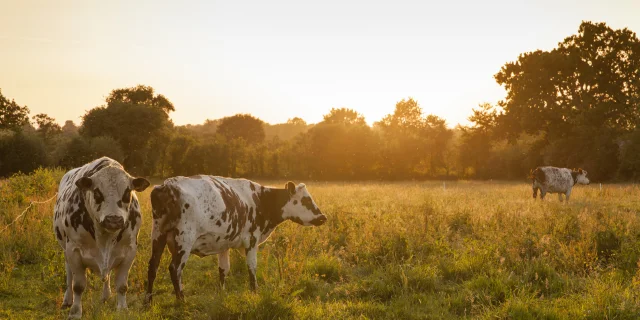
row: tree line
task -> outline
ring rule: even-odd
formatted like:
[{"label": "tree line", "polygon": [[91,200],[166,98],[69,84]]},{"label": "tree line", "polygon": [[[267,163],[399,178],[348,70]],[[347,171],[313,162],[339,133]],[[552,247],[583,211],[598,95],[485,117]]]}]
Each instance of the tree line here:
[{"label": "tree line", "polygon": [[349,108],[332,108],[317,124],[308,124],[299,117],[280,124],[269,124],[251,115],[239,114],[194,125],[175,126],[169,116],[176,108],[168,98],[143,85],[113,90],[107,97],[104,105],[87,111],[78,127],[70,120],[61,127],[45,113],[29,117],[29,109],[0,94],[0,176],[7,176],[19,171],[28,172],[40,166],[76,167],[104,154],[122,162],[130,172],[141,175],[163,177],[178,175],[209,174],[236,177],[280,179],[349,180],[373,179],[388,180],[413,179],[525,179],[530,169],[540,165],[586,168],[593,180],[637,180],[640,176],[640,132],[636,129],[640,119],[640,42],[635,33],[627,29],[614,30],[603,23],[582,22],[577,33],[566,38],[550,51],[539,50],[521,54],[516,61],[506,63],[494,77],[506,91],[506,98],[494,104],[484,103],[473,109],[469,119],[472,125],[449,128],[444,119],[424,112],[419,102],[409,97],[399,101],[387,116],[370,126],[362,115]]}]

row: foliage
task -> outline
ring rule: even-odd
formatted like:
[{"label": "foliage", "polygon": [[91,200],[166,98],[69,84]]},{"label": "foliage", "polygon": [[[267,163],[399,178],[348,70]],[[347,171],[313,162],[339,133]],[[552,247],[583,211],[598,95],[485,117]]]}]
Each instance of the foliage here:
[{"label": "foliage", "polygon": [[263,121],[248,114],[238,114],[230,117],[226,117],[221,119],[216,132],[229,140],[242,139],[249,144],[253,145],[262,142],[265,138],[265,134],[263,126]]},{"label": "foliage", "polygon": [[29,117],[28,119],[29,110],[27,106],[22,107],[17,104],[14,100],[9,101],[2,93],[0,89],[0,130],[7,129],[16,130],[29,123]]},{"label": "foliage", "polygon": [[87,112],[83,117],[83,123],[80,131],[81,135],[88,137],[108,136],[116,140],[124,153],[124,165],[132,172],[142,174],[153,174],[152,170],[144,164],[149,161],[148,156],[154,138],[172,125],[167,113],[175,109],[162,95],[153,96],[153,89],[145,86],[113,90],[111,94],[106,98],[107,106],[97,107]]}]

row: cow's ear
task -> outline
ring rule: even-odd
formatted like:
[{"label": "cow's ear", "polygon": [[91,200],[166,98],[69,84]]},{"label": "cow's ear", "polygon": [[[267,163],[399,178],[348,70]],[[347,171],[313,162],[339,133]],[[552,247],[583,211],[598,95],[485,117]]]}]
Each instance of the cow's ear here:
[{"label": "cow's ear", "polygon": [[583,169],[579,168],[578,171],[581,175],[583,173]]},{"label": "cow's ear", "polygon": [[286,189],[288,190],[290,195],[296,194],[295,193],[295,184],[293,182],[289,181],[285,186],[285,190]]},{"label": "cow's ear", "polygon": [[88,177],[82,177],[75,182],[75,185],[79,188],[83,190],[87,190],[91,188],[93,184],[91,179]]},{"label": "cow's ear", "polygon": [[150,184],[150,182],[144,178],[137,177],[139,178],[133,178],[132,183],[133,189],[138,192],[141,192],[145,190]]}]

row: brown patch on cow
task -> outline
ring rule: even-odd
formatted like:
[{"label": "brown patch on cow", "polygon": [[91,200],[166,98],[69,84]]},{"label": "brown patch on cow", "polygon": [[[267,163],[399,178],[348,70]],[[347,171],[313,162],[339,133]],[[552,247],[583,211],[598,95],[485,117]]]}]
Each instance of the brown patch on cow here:
[{"label": "brown patch on cow", "polygon": [[132,231],[134,230],[137,222],[137,219],[141,217],[141,214],[138,209],[137,206],[131,205],[129,209],[129,215],[128,219]]},{"label": "brown patch on cow", "polygon": [[[70,210],[72,211],[70,218],[69,216],[70,223],[73,228],[77,232],[78,227],[81,225],[89,233],[95,241],[95,231],[93,221],[86,208],[83,198],[79,197],[79,195],[75,195],[79,198],[78,206],[74,211],[70,206]],[[76,193],[82,192],[78,189],[76,189]]]},{"label": "brown patch on cow", "polygon": [[236,192],[229,186],[225,183],[221,182],[216,179],[211,180],[219,191],[225,205],[225,209],[222,214],[222,220],[229,223],[229,228],[227,229],[227,233],[231,232],[229,235],[229,239],[235,239],[241,232],[247,220],[248,205],[242,201]]},{"label": "brown patch on cow", "polygon": [[534,182],[537,181],[542,184],[546,182],[546,176],[544,170],[541,169],[543,168],[537,167],[531,174],[532,179]]},{"label": "brown patch on cow", "polygon": [[97,188],[96,188],[93,190],[94,200],[99,206],[104,200],[104,196],[101,191]]},{"label": "brown patch on cow", "polygon": [[73,292],[78,295],[81,295],[83,292],[85,288],[85,286],[81,284],[77,283],[79,282],[74,282],[73,287]]},{"label": "brown patch on cow", "polygon": [[119,294],[123,295],[127,293],[128,289],[128,285],[125,283],[121,285],[116,289]]},{"label": "brown patch on cow", "polygon": [[149,261],[148,271],[148,275],[147,292],[148,296],[147,303],[151,301],[151,296],[153,289],[153,284],[155,280],[161,257],[165,247],[166,243],[167,235],[162,233],[158,238],[153,240],[152,245],[152,252],[151,257]]},{"label": "brown patch on cow", "polygon": [[178,190],[174,190],[174,187],[170,185],[155,186],[150,195],[152,205],[153,219],[156,220],[164,218],[162,225],[159,225],[160,229],[159,231],[163,232],[174,227],[181,217],[180,198],[180,194]]},{"label": "brown patch on cow", "polygon": [[130,203],[132,198],[132,194],[130,189],[127,187],[124,192],[121,201],[124,203]]},{"label": "brown patch on cow", "polygon": [[257,238],[252,234],[250,238],[250,240],[249,249],[254,248],[256,246]]},{"label": "brown patch on cow", "polygon": [[283,208],[290,199],[289,191],[285,189],[274,189],[261,187],[261,190],[259,194],[254,194],[253,199],[256,205],[256,213],[255,222],[250,228],[249,232],[254,232],[259,226],[262,233],[266,233],[272,230],[284,220],[282,217],[283,213]]},{"label": "brown patch on cow", "polygon": [[322,214],[320,210],[314,205],[312,200],[311,197],[307,196],[303,197],[302,196],[301,203],[302,205],[309,210],[315,215],[319,215]]},{"label": "brown patch on cow", "polygon": [[581,171],[576,171],[575,168],[572,172],[571,170],[572,181],[573,179],[573,185],[575,185],[576,184],[578,179],[578,175],[581,174],[582,169],[579,170]]}]

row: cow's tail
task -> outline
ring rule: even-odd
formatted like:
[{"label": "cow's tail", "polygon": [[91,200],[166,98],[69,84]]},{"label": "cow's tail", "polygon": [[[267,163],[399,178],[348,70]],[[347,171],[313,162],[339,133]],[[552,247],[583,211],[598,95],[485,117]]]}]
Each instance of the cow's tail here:
[{"label": "cow's tail", "polygon": [[153,217],[152,232],[152,253],[149,261],[148,270],[148,274],[147,291],[145,299],[145,303],[150,303],[152,299],[153,289],[153,285],[156,277],[159,264],[167,242],[167,230],[172,228],[177,221],[176,212],[177,198],[171,187],[163,185],[159,186],[155,186],[150,195],[152,206]]}]

